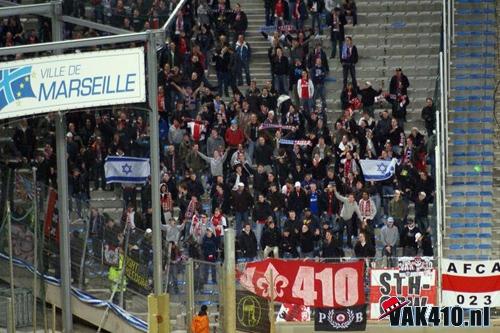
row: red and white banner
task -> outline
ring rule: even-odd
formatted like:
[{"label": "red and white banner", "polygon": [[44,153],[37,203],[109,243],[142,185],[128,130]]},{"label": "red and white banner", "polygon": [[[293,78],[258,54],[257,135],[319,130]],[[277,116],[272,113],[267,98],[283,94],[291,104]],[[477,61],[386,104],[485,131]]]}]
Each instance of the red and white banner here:
[{"label": "red and white banner", "polygon": [[278,302],[317,307],[345,307],[364,304],[365,300],[363,287],[364,261],[333,263],[324,263],[302,260],[291,260],[268,259],[258,262],[247,263],[244,270],[239,273],[239,282],[247,289],[253,293],[268,299],[272,297]]},{"label": "red and white banner", "polygon": [[500,307],[500,260],[480,261],[454,260],[446,259],[442,259],[442,306],[462,306],[467,308]]},{"label": "red and white banner", "polygon": [[281,306],[276,319],[277,322],[282,322],[286,321],[291,322],[293,321],[298,322],[306,322],[311,321],[311,308],[307,306],[294,304],[285,304],[284,302]]},{"label": "red and white banner", "polygon": [[53,239],[58,245],[59,241],[59,224],[58,213],[57,215],[56,210],[58,199],[58,194],[54,189],[50,189],[48,195],[46,212],[44,222],[44,234],[47,239]]},{"label": "red and white banner", "polygon": [[394,296],[400,298],[400,301],[409,300],[413,306],[420,306],[435,305],[437,292],[436,281],[436,270],[433,269],[408,276],[405,272],[401,272],[398,268],[391,269],[371,269],[370,282],[370,319],[378,319],[382,312],[381,307],[382,302]]}]

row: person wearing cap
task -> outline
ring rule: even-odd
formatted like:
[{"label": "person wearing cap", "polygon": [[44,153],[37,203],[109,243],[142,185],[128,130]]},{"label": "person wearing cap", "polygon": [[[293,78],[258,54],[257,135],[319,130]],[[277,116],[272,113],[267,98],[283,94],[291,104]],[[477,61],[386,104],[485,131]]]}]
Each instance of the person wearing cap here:
[{"label": "person wearing cap", "polygon": [[255,234],[252,229],[250,223],[246,222],[238,237],[238,247],[241,253],[241,258],[246,261],[250,262],[256,259],[257,255],[257,245],[258,247],[257,240]]},{"label": "person wearing cap", "polygon": [[416,225],[414,219],[408,217],[408,224],[404,228],[401,234],[400,241],[400,246],[403,247],[403,256],[416,256],[418,247],[418,240],[422,234],[422,232]]},{"label": "person wearing cap", "polygon": [[387,265],[391,268],[394,264],[392,257],[397,256],[396,250],[399,242],[400,237],[399,233],[398,228],[394,226],[394,221],[393,217],[388,217],[385,225],[381,228],[380,235],[381,241],[383,245],[382,254],[383,257],[387,258]]},{"label": "person wearing cap", "polygon": [[235,215],[235,227],[236,233],[240,231],[244,223],[248,222],[249,213],[253,205],[253,197],[245,187],[245,185],[243,182],[239,182],[236,189],[233,189],[232,194],[232,198],[231,202],[233,211]]},{"label": "person wearing cap", "polygon": [[335,58],[336,54],[337,46],[338,45],[339,54],[343,53],[342,52],[343,43],[345,39],[344,25],[347,24],[347,20],[339,7],[336,7],[331,10],[329,16],[328,14],[326,24],[330,29],[330,37],[332,45],[331,48],[331,53],[330,57],[331,59]]},{"label": "person wearing cap", "polygon": [[294,210],[300,220],[303,211],[308,205],[308,200],[306,192],[302,188],[301,183],[297,181],[294,185],[294,188],[290,193],[288,197],[288,208]]},{"label": "person wearing cap", "polygon": [[192,319],[191,324],[191,333],[209,333],[209,319],[207,311],[207,305],[202,305],[200,310],[198,314]]},{"label": "person wearing cap", "polygon": [[362,96],[361,101],[363,105],[363,111],[367,112],[367,113],[370,117],[374,117],[374,112],[375,106],[374,108],[375,98],[378,96],[382,93],[382,89],[379,89],[378,91],[373,88],[371,82],[367,81],[366,80],[364,87],[360,91],[360,95]]}]

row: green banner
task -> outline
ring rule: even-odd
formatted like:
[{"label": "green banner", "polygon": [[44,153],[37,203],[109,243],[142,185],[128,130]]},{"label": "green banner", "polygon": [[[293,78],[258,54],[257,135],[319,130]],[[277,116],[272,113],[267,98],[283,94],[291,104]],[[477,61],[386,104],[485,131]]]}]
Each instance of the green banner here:
[{"label": "green banner", "polygon": [[266,333],[270,332],[269,309],[269,302],[265,299],[254,294],[248,291],[237,291],[236,297],[237,301],[236,312],[236,318],[237,320],[236,327],[238,331],[257,333]]}]

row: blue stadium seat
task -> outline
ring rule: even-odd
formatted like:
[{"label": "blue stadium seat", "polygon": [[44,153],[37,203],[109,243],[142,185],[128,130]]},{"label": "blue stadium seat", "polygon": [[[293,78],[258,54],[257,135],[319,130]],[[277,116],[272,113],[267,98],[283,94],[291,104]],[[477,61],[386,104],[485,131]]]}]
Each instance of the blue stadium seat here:
[{"label": "blue stadium seat", "polygon": [[455,140],[451,142],[455,145],[466,145],[466,141],[464,140]]},{"label": "blue stadium seat", "polygon": [[472,201],[471,202],[467,202],[465,203],[465,207],[479,207],[480,205],[479,203]]},{"label": "blue stadium seat", "polygon": [[482,129],[481,132],[483,134],[492,134],[495,132],[491,129]]},{"label": "blue stadium seat", "polygon": [[464,216],[466,218],[478,218],[480,215],[476,213],[475,213],[467,212],[469,213],[465,213]]},{"label": "blue stadium seat", "polygon": [[459,239],[463,238],[462,234],[458,233],[453,233],[449,234],[449,237],[452,239]]},{"label": "blue stadium seat", "polygon": [[490,233],[480,233],[479,236],[479,238],[491,238],[492,236],[492,234]]},{"label": "blue stadium seat", "polygon": [[450,259],[459,260],[463,259],[463,256],[461,255],[449,255],[448,258]]},{"label": "blue stadium seat", "polygon": [[469,181],[465,183],[465,185],[470,186],[478,186],[481,184],[477,181]]},{"label": "blue stadium seat", "polygon": [[451,183],[451,186],[464,186],[465,184],[465,182],[455,181]]},{"label": "blue stadium seat", "polygon": [[465,223],[464,226],[466,228],[477,228],[478,226],[478,224],[476,223]]},{"label": "blue stadium seat", "polygon": [[480,205],[480,207],[493,207],[493,204],[490,202],[481,202]]},{"label": "blue stadium seat", "polygon": [[465,216],[461,213],[451,212],[450,214],[451,218],[458,219],[458,218],[462,218]]},{"label": "blue stadium seat", "polygon": [[462,236],[465,238],[477,238],[478,236],[478,234],[476,233],[466,233]]},{"label": "blue stadium seat", "polygon": [[462,223],[452,222],[454,223],[450,223],[450,227],[454,229],[459,228],[463,228],[466,226],[464,225],[466,224]]},{"label": "blue stadium seat", "polygon": [[488,255],[479,255],[478,258],[480,260],[490,260],[490,256]]},{"label": "blue stadium seat", "polygon": [[491,218],[493,217],[491,213],[480,213],[479,216],[481,218]]},{"label": "blue stadium seat", "polygon": [[474,250],[478,249],[478,245],[470,243],[468,244],[464,244],[463,248],[466,250]]},{"label": "blue stadium seat", "polygon": [[467,196],[478,196],[479,194],[479,192],[475,191],[468,191],[464,194]]},{"label": "blue stadium seat", "polygon": [[483,139],[481,142],[482,145],[490,145],[494,144],[493,140],[489,139]]},{"label": "blue stadium seat", "polygon": [[493,195],[491,191],[481,191],[480,194],[482,196],[491,196]]},{"label": "blue stadium seat", "polygon": [[463,246],[460,244],[451,244],[450,246],[449,244],[449,249],[452,250],[459,250],[463,249]]},{"label": "blue stadium seat", "polygon": [[480,244],[479,247],[479,249],[483,250],[487,250],[492,249],[492,248],[491,244]]},{"label": "blue stadium seat", "polygon": [[490,228],[492,227],[492,223],[488,222],[481,222],[480,224],[479,222],[479,227],[482,228]]},{"label": "blue stadium seat", "polygon": [[461,15],[480,14],[494,14],[495,12],[495,10],[490,8],[480,8],[478,9],[456,9],[456,12]]},{"label": "blue stadium seat", "polygon": [[475,255],[464,255],[463,258],[465,260],[476,260],[477,258],[477,256]]},{"label": "blue stadium seat", "polygon": [[451,207],[456,207],[458,208],[466,206],[463,204],[465,203],[459,202],[452,202],[451,205]]},{"label": "blue stadium seat", "polygon": [[463,192],[457,191],[455,191],[450,194],[454,197],[461,197],[465,195],[465,193]]},{"label": "blue stadium seat", "polygon": [[465,157],[466,155],[466,153],[462,151],[457,151],[453,153],[453,156],[456,157]]}]

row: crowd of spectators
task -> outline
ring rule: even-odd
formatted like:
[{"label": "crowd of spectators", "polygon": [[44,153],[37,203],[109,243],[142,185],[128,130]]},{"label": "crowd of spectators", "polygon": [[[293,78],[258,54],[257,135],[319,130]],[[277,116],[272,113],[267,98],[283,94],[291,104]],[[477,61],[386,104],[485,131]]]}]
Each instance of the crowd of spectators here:
[{"label": "crowd of spectators", "polygon": [[[354,1],[346,1],[338,7],[333,1],[311,0],[307,1],[265,0],[266,22],[277,32],[262,34],[271,43],[268,51],[272,80],[258,83],[252,79],[252,47],[244,40],[249,22],[241,5],[220,0],[187,3],[174,22],[168,41],[159,52],[158,95],[161,147],[161,214],[165,243],[172,244],[171,259],[175,263],[184,254],[211,262],[221,260],[225,228],[236,229],[238,257],[243,261],[270,256],[288,258],[321,256],[327,258],[353,255],[358,257],[395,256],[400,246],[404,255],[432,255],[432,231],[428,208],[434,198],[433,161],[433,101],[429,98],[422,112],[426,133],[406,122],[410,82],[400,67],[396,68],[387,93],[373,88],[370,82],[358,83],[355,74],[357,54],[352,37],[345,37],[344,25],[358,23]],[[149,156],[149,128],[145,112],[135,107],[125,106],[100,111],[88,110],[67,115],[67,151],[70,174],[69,189],[75,203],[87,202],[94,190],[116,191],[124,202],[123,218],[117,222],[94,209],[91,218],[91,237],[97,242],[121,243],[117,236],[125,225],[145,232],[131,238],[130,247],[141,247],[146,261],[151,260],[151,184],[121,185],[104,183],[104,161],[107,155]],[[48,186],[57,187],[53,115],[19,121],[13,136],[12,152],[38,167],[38,179]],[[122,28],[137,31],[160,26],[176,2],[136,0],[129,3],[118,1],[92,1],[92,18]],[[382,182],[365,181],[359,161],[363,159],[393,160],[398,159],[395,175]],[[9,18],[0,29],[2,46],[46,40],[43,34],[24,32],[18,18]],[[326,104],[326,81],[333,61],[341,61],[344,87],[338,103]],[[311,44],[314,35],[324,33],[331,39],[332,48],[328,58],[320,43]],[[67,1],[74,7],[65,9],[69,15],[87,16],[82,3]],[[217,82],[209,81],[208,70],[215,70]],[[375,228],[380,228],[380,242],[376,243]],[[331,111],[340,111],[340,116],[334,120]],[[77,215],[82,215],[82,207],[76,204]]]}]

